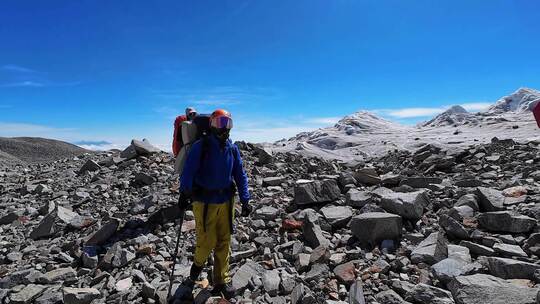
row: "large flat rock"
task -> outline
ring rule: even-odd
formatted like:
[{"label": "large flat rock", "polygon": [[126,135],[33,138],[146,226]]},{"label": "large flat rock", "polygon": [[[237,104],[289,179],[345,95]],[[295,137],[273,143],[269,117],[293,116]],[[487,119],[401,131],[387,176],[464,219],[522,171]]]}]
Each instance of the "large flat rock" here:
[{"label": "large flat rock", "polygon": [[424,190],[405,193],[399,192],[395,192],[387,188],[379,188],[372,192],[374,195],[380,197],[380,206],[388,212],[400,215],[405,219],[416,220],[420,219],[422,217],[424,208],[429,204],[429,200]]},{"label": "large flat rock", "polygon": [[448,287],[452,294],[456,303],[457,304],[536,304],[538,289],[534,288],[529,288],[516,285],[502,279],[490,275],[482,274],[476,274],[474,275],[457,277],[449,283]]}]

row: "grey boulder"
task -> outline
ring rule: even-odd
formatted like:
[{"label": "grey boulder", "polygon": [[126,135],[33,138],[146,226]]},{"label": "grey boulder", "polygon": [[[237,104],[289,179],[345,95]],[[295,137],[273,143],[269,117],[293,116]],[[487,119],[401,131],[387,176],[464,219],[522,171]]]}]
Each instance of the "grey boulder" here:
[{"label": "grey boulder", "polygon": [[295,186],[294,193],[294,202],[298,205],[302,206],[307,205],[320,203],[329,202],[333,201],[339,198],[341,192],[336,181],[334,180],[326,180],[324,181],[317,181],[306,183],[302,183]]},{"label": "grey boulder", "polygon": [[502,193],[502,192],[494,189],[482,187],[478,187],[476,190],[476,194],[478,198],[478,203],[481,211],[499,211],[505,209],[504,202],[505,202],[505,198]]},{"label": "grey boulder", "polygon": [[446,258],[447,256],[447,249],[448,241],[442,233],[438,232],[435,232],[431,234],[424,240],[412,251],[411,256],[411,261],[416,264],[423,262],[430,265],[434,264]]},{"label": "grey boulder", "polygon": [[444,304],[453,304],[455,303],[451,293],[449,291],[439,288],[425,284],[416,284],[410,294],[407,295],[407,298],[411,298],[416,303]]},{"label": "grey boulder", "polygon": [[502,279],[490,275],[482,274],[476,274],[474,275],[457,277],[450,282],[448,287],[452,294],[456,303],[457,304],[536,304],[538,289],[524,287],[512,284]]},{"label": "grey boulder", "polygon": [[369,213],[364,213],[357,216],[353,217],[350,223],[350,227],[353,234],[362,244],[368,244],[373,246],[377,245],[384,240],[396,240],[401,238],[402,228],[402,220],[400,216],[391,213],[375,212],[367,212]]},{"label": "grey boulder", "polygon": [[395,192],[389,189],[383,187],[376,190],[372,193],[380,198],[380,206],[388,212],[400,215],[405,219],[416,220],[420,219],[422,217],[424,208],[430,203],[424,191],[418,191],[406,193],[399,192]]},{"label": "grey boulder", "polygon": [[518,233],[522,233],[530,231],[536,224],[537,222],[535,219],[525,216],[512,213],[508,211],[498,211],[494,212],[487,212],[479,215],[478,218],[479,226],[489,231],[501,232]]},{"label": "grey boulder", "polygon": [[346,206],[326,206],[322,208],[321,207],[320,212],[332,226],[337,227],[342,227],[346,225],[353,216],[352,209]]},{"label": "grey boulder", "polygon": [[505,279],[534,279],[534,272],[538,269],[540,269],[540,265],[517,260],[505,258],[493,257],[487,258],[488,262],[488,267],[491,274],[498,277]]},{"label": "grey boulder", "polygon": [[101,297],[99,290],[92,288],[77,288],[65,287],[62,289],[63,295],[63,300],[65,304],[88,304],[92,302],[92,301]]}]

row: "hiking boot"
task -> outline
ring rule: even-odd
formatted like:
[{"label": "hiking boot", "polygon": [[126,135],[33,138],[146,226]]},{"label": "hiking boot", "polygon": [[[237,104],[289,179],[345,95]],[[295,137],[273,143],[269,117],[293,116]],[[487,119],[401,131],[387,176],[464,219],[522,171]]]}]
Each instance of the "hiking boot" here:
[{"label": "hiking boot", "polygon": [[190,278],[186,278],[177,288],[171,296],[168,301],[169,304],[177,304],[188,302],[193,300],[193,290],[195,283],[195,281]]},{"label": "hiking boot", "polygon": [[222,296],[226,299],[230,299],[234,297],[236,294],[236,290],[232,285],[230,282],[228,283],[215,285],[212,291],[212,294],[216,296]]},{"label": "hiking boot", "polygon": [[200,275],[202,271],[203,267],[199,267],[194,264],[196,263],[193,263],[191,268],[190,271],[190,275],[189,277],[193,282],[197,280]]}]

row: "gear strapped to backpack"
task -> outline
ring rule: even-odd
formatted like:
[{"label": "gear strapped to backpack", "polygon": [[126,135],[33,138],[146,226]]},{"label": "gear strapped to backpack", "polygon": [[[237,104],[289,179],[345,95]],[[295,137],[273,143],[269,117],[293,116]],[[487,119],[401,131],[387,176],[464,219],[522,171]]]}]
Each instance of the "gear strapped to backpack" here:
[{"label": "gear strapped to backpack", "polygon": [[175,172],[181,175],[190,149],[192,144],[196,142],[197,140],[202,139],[209,135],[210,127],[209,128],[210,119],[210,115],[206,114],[200,114],[195,117],[192,121],[183,121],[180,126],[180,130],[176,134],[181,136],[178,141],[182,143],[183,145],[178,154],[175,165]]}]

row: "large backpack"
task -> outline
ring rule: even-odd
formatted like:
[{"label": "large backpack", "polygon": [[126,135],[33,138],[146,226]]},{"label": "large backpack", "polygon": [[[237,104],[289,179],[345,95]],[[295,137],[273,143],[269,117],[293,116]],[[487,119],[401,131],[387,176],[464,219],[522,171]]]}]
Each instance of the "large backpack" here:
[{"label": "large backpack", "polygon": [[181,141],[183,145],[177,157],[175,164],[175,173],[179,174],[181,175],[190,149],[192,144],[196,142],[197,140],[202,139],[208,135],[210,131],[210,114],[199,114],[191,121],[186,121],[182,122],[179,134],[181,135]]}]

